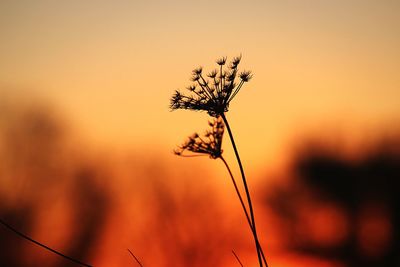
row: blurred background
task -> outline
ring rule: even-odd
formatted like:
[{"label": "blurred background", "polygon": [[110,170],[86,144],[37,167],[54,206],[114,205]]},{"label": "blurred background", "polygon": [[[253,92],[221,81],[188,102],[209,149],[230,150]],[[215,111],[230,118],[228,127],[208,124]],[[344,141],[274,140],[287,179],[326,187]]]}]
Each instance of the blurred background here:
[{"label": "blurred background", "polygon": [[[169,110],[169,99],[175,89],[183,89],[188,85],[192,69],[202,65],[206,71],[214,69],[216,58],[242,55],[241,70],[252,70],[254,77],[233,101],[227,114],[233,129],[255,202],[255,210],[262,243],[270,265],[275,267],[314,266],[318,267],[400,266],[399,248],[400,108],[400,16],[400,4],[396,1],[248,1],[146,1],[14,1],[2,0],[0,8],[0,218],[37,240],[68,255],[96,266],[136,266],[128,248],[147,266],[239,266],[231,252],[235,251],[245,266],[258,266],[251,235],[223,163],[206,157],[182,158],[173,155],[172,149],[192,133],[205,131],[209,117],[204,113]],[[0,266],[75,266],[69,262],[22,239],[0,226]],[[238,179],[240,174],[226,135],[223,146],[225,156]]]}]

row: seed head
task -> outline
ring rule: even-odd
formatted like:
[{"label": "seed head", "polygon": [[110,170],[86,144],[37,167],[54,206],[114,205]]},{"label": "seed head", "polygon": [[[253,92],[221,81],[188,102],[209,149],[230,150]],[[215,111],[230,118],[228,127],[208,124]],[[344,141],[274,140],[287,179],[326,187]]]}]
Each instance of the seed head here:
[{"label": "seed head", "polygon": [[196,74],[194,74],[191,79],[193,82],[197,82],[200,78],[200,76]]},{"label": "seed head", "polygon": [[231,69],[236,69],[239,64],[241,60],[241,55],[237,57],[234,57],[231,63]]},{"label": "seed head", "polygon": [[194,92],[196,89],[196,85],[191,85],[187,87],[187,91],[188,90],[192,92]]},{"label": "seed head", "polygon": [[248,82],[252,77],[251,71],[242,71],[239,76],[242,81],[244,82]]},{"label": "seed head", "polygon": [[170,105],[170,106],[171,109],[175,109],[180,108],[180,107],[182,103],[182,96],[181,94],[177,89],[171,98]]},{"label": "seed head", "polygon": [[222,156],[223,150],[221,149],[224,130],[224,124],[220,116],[209,123],[210,129],[205,132],[203,137],[196,133],[189,137],[186,142],[174,150],[174,154],[181,156],[190,156],[183,153],[186,151],[197,154],[209,155],[211,159],[216,159]]},{"label": "seed head", "polygon": [[[171,99],[171,104],[170,106],[172,110],[179,109],[186,109],[198,111],[205,111],[212,117],[218,117],[229,109],[229,104],[239,91],[245,82],[248,82],[252,77],[251,71],[242,71],[238,76],[238,66],[241,60],[241,56],[234,58],[230,64],[230,66],[223,70],[227,57],[222,57],[215,62],[220,66],[219,70],[212,70],[205,78],[203,75],[203,70],[201,66],[192,71],[192,80],[196,86],[192,85],[187,88],[190,93],[189,95],[184,95],[177,91],[174,94]],[[240,81],[236,83],[235,80],[239,76]],[[210,82],[207,78],[211,78]]]},{"label": "seed head", "polygon": [[220,59],[216,60],[216,63],[221,66],[224,65],[225,65],[227,58],[228,57],[221,57]]},{"label": "seed head", "polygon": [[217,70],[214,70],[212,71],[207,75],[208,77],[213,79],[217,76],[218,72]]},{"label": "seed head", "polygon": [[202,74],[202,67],[199,67],[195,69],[194,68],[193,73],[194,75],[198,75]]}]

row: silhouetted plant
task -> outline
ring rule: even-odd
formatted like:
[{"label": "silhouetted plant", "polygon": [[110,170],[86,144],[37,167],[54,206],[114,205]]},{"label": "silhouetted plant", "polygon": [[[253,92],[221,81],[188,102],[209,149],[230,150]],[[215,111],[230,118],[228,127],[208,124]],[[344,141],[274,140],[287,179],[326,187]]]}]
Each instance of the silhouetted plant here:
[{"label": "silhouetted plant", "polygon": [[[210,116],[217,117],[228,111],[229,105],[232,100],[240,90],[244,83],[249,81],[252,77],[251,71],[243,71],[238,74],[238,66],[242,57],[235,57],[227,68],[223,71],[223,67],[226,63],[226,56],[216,61],[220,68],[221,69],[212,71],[206,76],[211,79],[204,78],[202,66],[192,71],[193,76],[192,78],[193,84],[187,87],[187,90],[191,93],[188,95],[183,95],[180,91],[176,90],[171,100],[170,109],[186,109],[198,111],[206,111]],[[239,75],[240,81],[237,85],[236,80]]]},{"label": "silhouetted plant", "polygon": [[186,151],[208,155],[213,159],[222,158],[222,149],[221,149],[224,130],[224,125],[222,120],[219,118],[212,122],[208,122],[212,129],[205,132],[204,136],[200,136],[198,133],[196,133],[189,137],[187,141],[176,149],[174,151],[175,154],[181,156],[190,156],[183,153]]},{"label": "silhouetted plant", "polygon": [[[254,238],[260,267],[268,265],[258,238],[253,207],[249,189],[239,154],[234,139],[233,134],[225,114],[228,111],[230,103],[240,90],[245,82],[248,82],[252,77],[251,71],[243,71],[238,74],[238,66],[241,60],[241,56],[233,59],[229,65],[224,69],[226,62],[226,57],[219,58],[216,62],[219,66],[219,70],[213,70],[206,76],[210,79],[205,79],[203,73],[203,69],[200,67],[194,70],[192,80],[194,84],[186,88],[191,92],[188,96],[183,94],[177,89],[171,99],[170,107],[172,110],[181,109],[187,109],[197,111],[205,111],[211,116],[217,118],[210,125],[213,131],[208,131],[203,138],[197,133],[190,137],[187,142],[175,150],[175,154],[183,156],[185,151],[203,154],[207,154],[214,159],[220,158],[224,163],[229,172],[237,194],[243,209],[246,216]],[[224,123],[228,131],[230,138],[241,173],[242,180],[246,195],[248,207],[247,209],[228,164],[222,156],[222,150],[221,148],[224,129]],[[241,82],[235,83],[237,75]]]}]

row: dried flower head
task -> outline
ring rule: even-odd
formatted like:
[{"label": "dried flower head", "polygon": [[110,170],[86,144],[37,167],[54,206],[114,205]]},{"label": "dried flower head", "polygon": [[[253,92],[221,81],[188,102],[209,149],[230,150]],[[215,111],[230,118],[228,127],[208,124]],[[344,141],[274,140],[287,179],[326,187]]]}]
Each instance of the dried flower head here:
[{"label": "dried flower head", "polygon": [[216,60],[216,63],[221,66],[224,65],[225,65],[227,58],[228,57],[221,57],[220,59]]},{"label": "dried flower head", "polygon": [[[245,82],[248,82],[252,77],[251,71],[244,71],[238,74],[238,66],[241,60],[241,56],[234,58],[229,65],[226,66],[226,57],[221,58],[216,61],[219,66],[219,70],[213,70],[205,78],[203,75],[203,69],[200,67],[192,71],[192,80],[195,84],[187,88],[191,93],[187,95],[182,94],[177,89],[171,99],[170,107],[172,110],[179,109],[188,109],[198,111],[206,111],[210,116],[217,117],[228,111],[229,104],[239,91]],[[237,77],[240,81],[236,82]],[[226,69],[223,69],[224,65]]]},{"label": "dried flower head", "polygon": [[240,79],[245,82],[248,82],[252,77],[252,75],[250,71],[242,71],[239,75]]},{"label": "dried flower head", "polygon": [[184,154],[185,151],[189,151],[193,153],[198,153],[211,156],[209,157],[215,159],[221,157],[223,150],[221,149],[224,130],[224,124],[220,116],[211,122],[209,122],[210,130],[206,131],[203,137],[196,133],[189,137],[187,141],[176,149],[174,151],[175,154],[181,156],[188,156]]}]

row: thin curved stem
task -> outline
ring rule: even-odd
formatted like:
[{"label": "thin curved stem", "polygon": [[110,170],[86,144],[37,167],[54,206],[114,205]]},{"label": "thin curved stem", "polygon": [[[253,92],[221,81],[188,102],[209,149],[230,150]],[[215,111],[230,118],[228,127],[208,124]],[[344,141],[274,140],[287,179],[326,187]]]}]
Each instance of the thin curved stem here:
[{"label": "thin curved stem", "polygon": [[130,249],[127,249],[128,251],[134,259],[139,265],[139,266],[143,267],[143,266],[139,260],[132,252]]},{"label": "thin curved stem", "polygon": [[240,265],[241,267],[245,267],[244,266],[237,255],[234,251],[233,249],[232,252],[234,256]]},{"label": "thin curved stem", "polygon": [[79,265],[89,267],[94,267],[91,265],[87,264],[68,256],[61,253],[39,242],[20,232],[5,222],[1,219],[0,218],[0,223],[8,229],[10,230],[24,239],[25,239],[49,251],[62,257]]},{"label": "thin curved stem", "polygon": [[[255,234],[253,226],[251,222],[250,217],[245,204],[242,197],[238,187],[231,170],[228,164],[224,158],[222,157],[224,156],[220,156],[220,158],[223,162],[229,173],[237,195],[240,201],[242,208],[244,212],[249,226],[251,230],[253,235]],[[266,266],[268,266],[266,260],[264,253],[258,240],[257,241],[258,247],[256,248],[260,250],[263,261]]]},{"label": "thin curved stem", "polygon": [[[233,135],[228,122],[224,113],[222,113],[221,116],[225,124],[228,131],[233,148],[235,153],[240,170],[244,187],[245,189],[247,199],[249,207],[250,215],[251,220],[253,228],[253,234],[257,250],[257,254],[260,266],[260,267],[264,266],[263,265],[261,257],[261,252],[262,248],[259,243],[257,234],[255,221],[253,208],[250,194],[242,163],[241,162],[239,154],[235,143]],[[268,267],[268,264],[266,264],[266,267]]]},{"label": "thin curved stem", "polygon": [[252,224],[247,210],[246,205],[245,205],[242,197],[238,187],[231,170],[228,164],[225,159],[221,156],[220,158],[223,162],[229,173],[237,195],[239,199],[244,212],[246,216],[247,221],[251,229],[253,230]]}]

